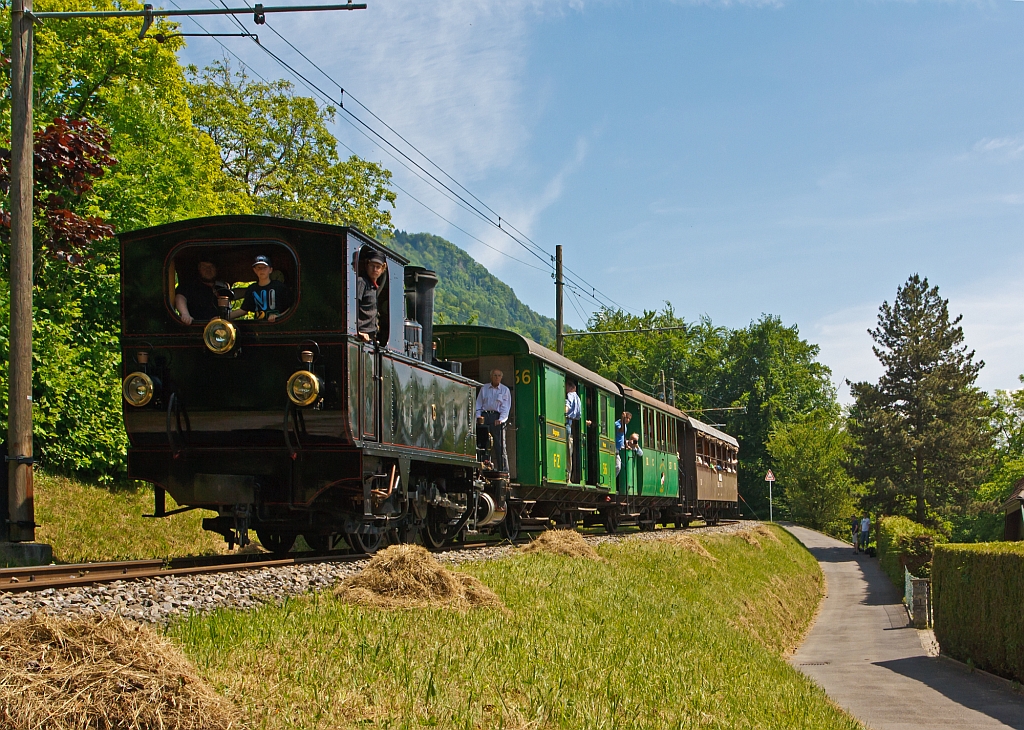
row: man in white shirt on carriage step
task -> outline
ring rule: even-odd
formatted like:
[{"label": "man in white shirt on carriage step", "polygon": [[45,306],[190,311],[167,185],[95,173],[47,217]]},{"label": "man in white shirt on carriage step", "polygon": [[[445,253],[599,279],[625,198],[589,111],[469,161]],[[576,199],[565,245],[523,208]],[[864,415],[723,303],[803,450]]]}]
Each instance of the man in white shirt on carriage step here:
[{"label": "man in white shirt on carriage step", "polygon": [[490,373],[490,383],[482,387],[478,393],[476,401],[476,415],[478,423],[487,426],[493,439],[492,463],[497,471],[506,473],[509,471],[507,462],[505,444],[505,428],[509,415],[512,401],[509,388],[502,383],[503,372],[495,367]]}]

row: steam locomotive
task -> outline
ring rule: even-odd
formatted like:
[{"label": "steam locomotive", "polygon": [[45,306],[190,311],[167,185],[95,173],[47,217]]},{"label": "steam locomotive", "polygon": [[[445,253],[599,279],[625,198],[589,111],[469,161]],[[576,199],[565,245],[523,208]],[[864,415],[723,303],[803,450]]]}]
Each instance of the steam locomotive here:
[{"label": "steam locomotive", "polygon": [[[628,523],[652,530],[657,522],[683,524],[698,516],[713,521],[737,512],[737,440],[651,397],[612,382],[515,333],[485,327],[433,326],[435,275],[355,229],[262,216],[220,216],[176,222],[121,235],[122,374],[129,477],[154,484],[156,517],[196,508],[214,511],[202,526],[223,536],[230,546],[246,544],[253,529],[263,547],[286,553],[300,534],[311,548],[328,551],[346,544],[358,552],[373,552],[389,542],[421,541],[435,547],[471,534],[496,533],[514,540],[522,529],[601,524],[611,532]],[[487,454],[491,444],[474,417],[478,381],[496,366],[504,371],[514,399],[507,430],[508,471],[494,471]],[[287,309],[272,317],[240,318],[239,299],[254,279],[252,261],[265,256],[281,289],[290,293]],[[379,331],[368,343],[356,330],[356,279],[370,253],[383,254],[387,265],[377,291]],[[626,449],[617,473],[614,423],[624,411],[632,413],[643,455]],[[183,316],[179,293],[212,293],[217,303],[209,318]],[[585,414],[579,422],[565,422],[565,380],[577,383]],[[578,457],[569,463],[569,438],[575,439]],[[211,280],[198,281],[203,266],[216,272]],[[180,508],[167,511],[168,492]]]}]

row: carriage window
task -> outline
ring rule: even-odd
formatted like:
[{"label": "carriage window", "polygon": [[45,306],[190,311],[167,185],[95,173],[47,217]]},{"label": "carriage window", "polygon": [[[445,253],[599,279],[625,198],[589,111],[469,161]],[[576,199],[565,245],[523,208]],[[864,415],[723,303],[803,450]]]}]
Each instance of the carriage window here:
[{"label": "carriage window", "polygon": [[677,453],[677,422],[673,419],[669,419],[668,430],[668,451],[673,454]]},{"label": "carriage window", "polygon": [[645,408],[642,410],[643,416],[643,446],[647,448],[655,448],[654,423],[654,413],[649,409]]},{"label": "carriage window", "polygon": [[281,243],[211,243],[182,245],[169,260],[166,279],[168,286],[168,304],[184,324],[202,324],[217,317],[275,323],[290,313],[297,299],[297,265],[293,252]]}]

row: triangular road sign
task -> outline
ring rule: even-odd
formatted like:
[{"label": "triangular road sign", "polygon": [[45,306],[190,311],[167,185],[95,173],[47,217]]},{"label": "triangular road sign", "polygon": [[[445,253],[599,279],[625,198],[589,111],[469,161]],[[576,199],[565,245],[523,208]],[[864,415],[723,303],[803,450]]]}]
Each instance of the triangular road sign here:
[{"label": "triangular road sign", "polygon": [[772,482],[776,481],[776,479],[772,471],[772,470],[769,469],[765,477],[765,481]]}]

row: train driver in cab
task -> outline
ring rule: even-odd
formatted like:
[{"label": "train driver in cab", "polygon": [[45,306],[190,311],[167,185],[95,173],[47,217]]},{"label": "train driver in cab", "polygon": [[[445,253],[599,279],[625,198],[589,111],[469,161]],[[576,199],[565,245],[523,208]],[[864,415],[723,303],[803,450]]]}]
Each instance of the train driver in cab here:
[{"label": "train driver in cab", "polygon": [[258,280],[246,289],[241,307],[230,312],[230,318],[235,319],[251,313],[256,320],[265,320],[269,322],[275,322],[277,318],[292,305],[292,294],[285,282],[270,278],[274,271],[267,255],[257,255],[252,266],[253,271]]},{"label": "train driver in cab", "polygon": [[356,282],[356,326],[358,335],[364,342],[370,342],[376,339],[378,328],[378,297],[380,289],[384,282],[383,278],[387,268],[385,256],[379,250],[364,248],[360,256],[360,269]]},{"label": "train driver in cab", "polygon": [[233,296],[227,283],[217,280],[217,266],[211,260],[200,260],[197,267],[198,279],[182,280],[175,290],[175,306],[182,322],[187,325],[191,324],[195,321],[208,321],[219,316],[217,301],[218,296]]}]

